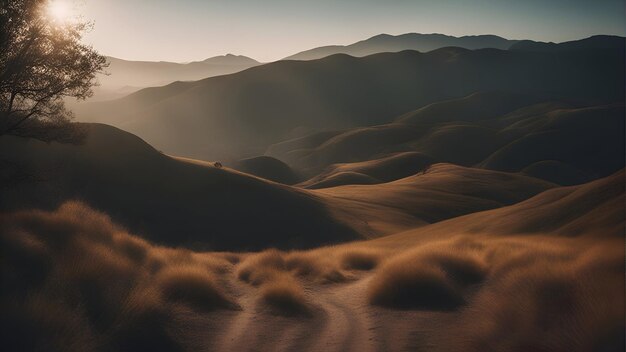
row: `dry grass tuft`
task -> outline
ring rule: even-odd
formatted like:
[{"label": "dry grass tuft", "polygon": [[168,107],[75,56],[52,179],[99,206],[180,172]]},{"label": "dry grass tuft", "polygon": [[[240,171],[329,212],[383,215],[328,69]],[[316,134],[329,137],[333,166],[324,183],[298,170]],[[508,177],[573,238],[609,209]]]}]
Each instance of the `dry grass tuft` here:
[{"label": "dry grass tuft", "polygon": [[0,318],[0,343],[10,350],[81,351],[98,350],[124,351],[151,350],[183,351],[179,332],[172,325],[176,320],[172,312],[183,304],[201,312],[217,309],[236,309],[237,305],[225,296],[219,288],[216,275],[230,270],[233,266],[223,257],[207,254],[199,254],[186,250],[155,247],[145,241],[130,234],[111,222],[108,217],[77,202],[69,202],[52,212],[26,211],[0,216],[0,268],[2,276]]},{"label": "dry grass tuft", "polygon": [[227,252],[221,252],[219,253],[215,253],[214,255],[222,258],[234,265],[234,264],[238,264],[241,260],[241,255],[237,253]]},{"label": "dry grass tuft", "polygon": [[114,238],[115,246],[127,257],[137,264],[142,264],[146,259],[148,255],[150,245],[144,240],[134,236],[132,236],[124,232],[122,233],[115,233]]},{"label": "dry grass tuft", "polygon": [[275,314],[287,316],[305,316],[310,314],[310,310],[308,306],[304,292],[300,285],[293,277],[286,273],[273,276],[272,280],[263,284],[260,289],[260,299],[261,303],[268,307]]},{"label": "dry grass tuft", "polygon": [[409,309],[458,309],[455,321],[447,327],[456,338],[443,338],[440,342],[443,350],[482,351],[486,350],[513,351],[531,350],[536,351],[566,350],[571,351],[624,350],[624,293],[624,257],[623,240],[588,241],[539,236],[501,239],[493,238],[479,240],[455,239],[421,246],[393,257],[378,268],[368,287],[368,296],[370,303],[392,308]]},{"label": "dry grass tuft", "polygon": [[463,295],[454,285],[441,268],[434,266],[415,263],[412,259],[407,259],[394,261],[384,267],[382,273],[377,275],[370,284],[368,291],[370,303],[391,308],[408,309],[441,310],[455,309],[464,303]]},{"label": "dry grass tuft", "polygon": [[238,306],[225,295],[220,288],[215,277],[207,271],[197,267],[173,266],[161,271],[156,278],[157,284],[166,300],[176,302],[187,304],[194,308],[204,311],[210,311],[218,309],[238,309]]},{"label": "dry grass tuft", "polygon": [[434,252],[423,256],[424,260],[428,262],[436,265],[442,269],[446,274],[456,285],[461,286],[478,283],[484,279],[488,271],[487,266],[483,258],[475,254],[456,250],[444,252]]},{"label": "dry grass tuft", "polygon": [[243,281],[258,286],[272,277],[277,272],[286,270],[286,264],[282,252],[274,249],[269,250],[247,256],[242,262],[238,264],[237,275],[238,278]]},{"label": "dry grass tuft", "polygon": [[139,351],[143,350],[156,351],[184,351],[181,344],[176,340],[176,336],[171,327],[173,319],[171,309],[163,300],[159,288],[153,285],[135,288],[122,304],[122,308],[117,323],[106,340],[109,350],[126,351]]},{"label": "dry grass tuft", "polygon": [[472,251],[462,250],[448,242],[439,244],[423,246],[399,255],[391,259],[380,267],[371,282],[368,291],[369,300],[372,304],[403,309],[418,309],[449,310],[457,308],[465,303],[464,290],[467,285],[482,282],[487,272],[487,267],[481,256]]},{"label": "dry grass tuft", "polygon": [[[505,257],[499,257],[500,262],[492,264],[499,267],[499,271],[489,279],[477,294],[471,307],[459,322],[462,327],[458,341],[471,341],[471,343],[452,347],[458,349],[480,351],[486,348],[497,350],[563,350],[574,351],[623,350],[624,332],[623,250],[612,250],[610,246],[603,246],[602,255],[594,249],[569,248],[570,255],[563,255],[568,246],[562,246],[562,251],[557,252],[549,245],[539,246],[529,241],[527,249],[517,243],[503,241],[492,246],[500,247],[515,246],[511,260],[516,264],[510,264]],[[621,260],[621,269],[615,266]],[[609,269],[611,264],[615,265],[614,270]],[[506,333],[507,339],[501,339]]]},{"label": "dry grass tuft", "polygon": [[287,269],[299,277],[323,284],[328,283],[339,283],[351,280],[351,278],[343,273],[337,262],[336,258],[332,253],[323,251],[315,251],[301,252],[290,252],[286,257],[286,263]]},{"label": "dry grass tuft", "polygon": [[343,255],[342,261],[342,265],[345,269],[352,270],[364,270],[366,271],[374,269],[380,262],[380,254],[374,250],[358,249],[352,249],[346,251]]}]

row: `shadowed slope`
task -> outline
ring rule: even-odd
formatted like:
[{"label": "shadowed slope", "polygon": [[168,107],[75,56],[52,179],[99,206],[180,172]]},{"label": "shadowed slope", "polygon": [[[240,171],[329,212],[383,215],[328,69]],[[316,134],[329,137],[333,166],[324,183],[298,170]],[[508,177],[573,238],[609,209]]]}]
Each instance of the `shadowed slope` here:
[{"label": "shadowed slope", "polygon": [[88,125],[89,134],[85,144],[77,146],[53,143],[49,145],[38,141],[6,136],[0,139],[1,158],[24,166],[40,178],[41,182],[24,182],[15,187],[3,189],[0,204],[3,210],[21,208],[40,207],[51,208],[68,199],[78,198],[106,212],[115,220],[155,241],[172,245],[199,245],[222,249],[251,249],[271,247],[308,247],[358,238],[357,234],[331,217],[323,204],[309,194],[232,171],[176,160],[161,154],[135,136],[106,125]]},{"label": "shadowed slope", "polygon": [[502,131],[517,136],[515,140],[495,152],[480,165],[486,168],[517,172],[534,163],[546,160],[557,160],[581,171],[586,175],[588,180],[606,176],[624,167],[624,131],[625,125],[624,104],[574,109],[561,109],[552,111],[538,118],[528,119],[525,125],[514,124]]},{"label": "shadowed slope", "polygon": [[553,160],[544,160],[532,164],[523,169],[522,173],[526,175],[546,180],[558,184],[566,186],[584,183],[588,177],[582,172],[565,163]]},{"label": "shadowed slope", "polygon": [[240,160],[234,164],[234,168],[245,173],[251,174],[272,181],[289,185],[297,183],[299,178],[293,170],[289,166],[278,159],[266,156],[259,156]]},{"label": "shadowed slope", "polygon": [[543,100],[542,98],[526,95],[512,94],[501,91],[496,91],[492,92],[477,92],[462,98],[443,101],[434,103],[400,116],[394,121],[410,124],[423,125],[457,121],[472,122],[493,119],[510,112]]},{"label": "shadowed slope", "polygon": [[[342,131],[320,141],[319,145],[311,145],[289,152],[285,143],[279,148],[270,148],[270,154],[280,158],[310,177],[317,175],[302,185],[308,186],[332,176],[336,172],[352,170],[360,173],[361,163],[365,162],[372,166],[381,164],[381,173],[386,161],[408,152],[418,153],[434,161],[512,172],[522,172],[564,185],[578,184],[609,175],[624,167],[624,103],[594,106],[584,106],[558,101],[550,101],[527,105],[535,99],[509,93],[494,92],[473,94],[467,97],[434,104],[403,115],[394,123]],[[408,163],[403,166],[407,175],[416,171],[417,164]],[[390,171],[390,176],[396,173],[403,174],[400,170]],[[375,178],[381,177],[367,172],[361,172]]]}]

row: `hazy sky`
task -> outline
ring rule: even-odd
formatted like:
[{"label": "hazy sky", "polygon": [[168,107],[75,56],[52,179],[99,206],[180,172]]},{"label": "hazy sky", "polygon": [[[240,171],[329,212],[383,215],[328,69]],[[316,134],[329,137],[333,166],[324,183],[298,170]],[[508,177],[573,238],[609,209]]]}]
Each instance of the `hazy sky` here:
[{"label": "hazy sky", "polygon": [[384,1],[364,0],[318,0],[312,1],[278,0],[81,0],[80,11],[87,19],[95,21],[95,29],[84,39],[104,54],[132,60],[157,60],[186,62],[229,53],[246,55],[261,61],[273,61],[313,47],[332,44],[347,44],[382,33],[397,34],[410,32],[431,33],[435,32],[453,35],[495,34],[512,39],[530,39],[550,41],[562,41],[581,38],[595,34],[611,34],[626,35],[625,0],[388,0]]}]

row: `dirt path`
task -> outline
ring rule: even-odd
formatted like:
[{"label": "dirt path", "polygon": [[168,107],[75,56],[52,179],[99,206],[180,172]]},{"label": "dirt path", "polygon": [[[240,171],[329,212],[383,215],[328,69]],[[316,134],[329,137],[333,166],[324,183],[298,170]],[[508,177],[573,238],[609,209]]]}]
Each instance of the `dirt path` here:
[{"label": "dirt path", "polygon": [[321,285],[311,285],[306,287],[306,294],[313,311],[311,317],[285,317],[276,315],[264,310],[257,302],[257,288],[234,280],[231,285],[239,295],[238,302],[242,309],[232,318],[228,319],[213,347],[215,351],[298,351],[341,352],[346,351],[365,352],[376,351],[378,345],[373,322],[369,317],[370,313],[364,294],[367,277],[349,283]]}]

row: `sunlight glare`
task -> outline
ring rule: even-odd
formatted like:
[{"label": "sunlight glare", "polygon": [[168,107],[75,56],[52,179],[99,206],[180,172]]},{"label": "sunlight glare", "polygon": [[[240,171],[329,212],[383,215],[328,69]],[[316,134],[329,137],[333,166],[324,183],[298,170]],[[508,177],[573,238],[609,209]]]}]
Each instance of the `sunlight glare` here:
[{"label": "sunlight glare", "polygon": [[50,16],[56,21],[62,22],[67,20],[70,15],[70,8],[68,3],[64,0],[51,0],[48,5],[47,11]]}]

